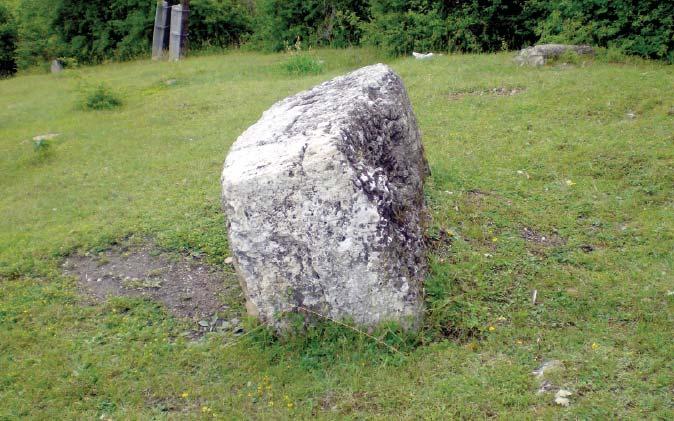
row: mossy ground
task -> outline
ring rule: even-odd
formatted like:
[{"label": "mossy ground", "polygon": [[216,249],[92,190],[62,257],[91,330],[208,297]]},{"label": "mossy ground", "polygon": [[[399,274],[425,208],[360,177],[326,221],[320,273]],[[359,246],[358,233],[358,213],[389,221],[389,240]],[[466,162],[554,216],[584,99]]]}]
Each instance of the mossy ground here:
[{"label": "mossy ground", "polygon": [[[229,145],[274,102],[347,70],[383,60],[369,50],[318,50],[316,55],[325,61],[325,74],[293,77],[278,71],[286,56],[237,53],[197,57],[178,63],[134,62],[68,70],[58,75],[27,75],[0,82],[0,390],[0,419],[301,418],[569,418],[672,418],[674,270],[674,69],[657,63],[551,65],[540,69],[513,66],[510,54],[445,56],[428,61],[400,59],[389,62],[405,81],[418,118],[432,172],[425,191],[434,221],[427,234],[435,240],[427,286],[429,312],[421,334],[408,339],[387,328],[373,334],[401,349],[399,354],[364,335],[327,323],[301,336],[277,340],[259,329],[237,340],[216,332],[196,342],[180,336],[186,325],[152,302],[122,297],[101,305],[82,305],[74,280],[62,275],[60,263],[71,252],[97,252],[128,238],[152,238],[164,251],[195,255],[219,266],[229,254],[220,203],[219,174]],[[550,381],[573,392],[569,408],[555,405],[551,394],[536,395],[539,383],[530,373],[543,361],[554,359],[563,362]],[[80,105],[83,88],[103,83],[119,95],[123,105],[113,110],[84,111]],[[59,132],[44,157],[33,151],[32,136]],[[538,290],[537,305],[531,302],[532,291]],[[516,95],[501,94],[516,86]]]}]

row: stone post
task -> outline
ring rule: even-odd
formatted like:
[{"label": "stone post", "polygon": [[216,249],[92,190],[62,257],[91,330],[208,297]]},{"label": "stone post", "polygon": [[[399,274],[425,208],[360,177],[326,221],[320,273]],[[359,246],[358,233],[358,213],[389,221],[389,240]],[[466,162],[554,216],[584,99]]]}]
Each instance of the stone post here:
[{"label": "stone post", "polygon": [[170,7],[167,1],[162,1],[157,3],[152,48],[152,59],[157,60],[163,58],[169,46],[169,36],[170,12]]},{"label": "stone post", "polygon": [[180,5],[172,6],[171,17],[169,51],[169,60],[173,61],[177,61],[185,57],[187,52],[188,30],[189,7],[187,3]]}]

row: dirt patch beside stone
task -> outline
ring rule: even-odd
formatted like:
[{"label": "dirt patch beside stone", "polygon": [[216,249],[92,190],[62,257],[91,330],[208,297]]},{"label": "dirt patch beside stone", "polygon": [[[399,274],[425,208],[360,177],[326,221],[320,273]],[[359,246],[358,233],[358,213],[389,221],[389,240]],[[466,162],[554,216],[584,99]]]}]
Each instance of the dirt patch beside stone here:
[{"label": "dirt patch beside stone", "polygon": [[566,243],[566,240],[562,237],[555,233],[544,234],[537,231],[532,228],[524,227],[521,232],[521,237],[528,242],[541,246],[553,247],[563,245]]},{"label": "dirt patch beside stone", "polygon": [[452,92],[449,93],[448,98],[450,100],[459,100],[467,96],[512,96],[524,92],[527,88],[519,87],[513,87],[499,86],[501,87],[487,88],[474,88]]},{"label": "dirt patch beside stone", "polygon": [[243,296],[233,269],[229,271],[212,267],[194,258],[166,253],[162,253],[152,244],[131,247],[115,246],[108,250],[97,254],[73,255],[67,258],[63,265],[65,274],[77,278],[80,291],[95,302],[104,301],[111,297],[128,297],[145,298],[161,302],[170,313],[177,317],[190,319],[195,322],[197,331],[228,330],[241,331],[240,324],[243,305]]}]

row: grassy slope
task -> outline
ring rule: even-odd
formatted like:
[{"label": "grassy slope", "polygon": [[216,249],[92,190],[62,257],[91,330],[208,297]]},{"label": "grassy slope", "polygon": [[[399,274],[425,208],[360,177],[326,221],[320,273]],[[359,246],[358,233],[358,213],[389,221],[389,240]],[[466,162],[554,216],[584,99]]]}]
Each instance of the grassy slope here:
[{"label": "grassy slope", "polygon": [[[219,173],[229,144],[273,102],[348,69],[376,61],[371,52],[357,51],[320,51],[330,74],[300,78],[285,77],[278,70],[279,55],[232,54],[195,58],[179,64],[140,62],[86,68],[57,75],[26,76],[0,82],[0,275],[0,388],[0,419],[22,417],[82,419],[110,415],[116,419],[175,416],[260,417],[455,417],[582,418],[586,417],[671,418],[674,377],[671,363],[674,291],[674,116],[674,70],[657,64],[613,65],[595,63],[588,67],[530,69],[513,67],[507,55],[451,56],[424,63],[406,59],[391,63],[404,79],[417,114],[433,173],[426,187],[434,221],[430,234],[444,228],[454,235],[450,250],[436,250],[431,258],[433,273],[427,284],[430,310],[422,346],[394,355],[363,337],[335,328],[286,343],[266,343],[261,335],[226,346],[219,335],[200,343],[169,339],[186,328],[148,302],[119,300],[100,306],[81,306],[71,280],[59,277],[59,258],[72,250],[95,250],[129,234],[153,236],[165,249],[202,254],[218,265],[228,253],[219,207]],[[574,391],[569,409],[553,405],[550,395],[536,396],[537,383],[529,373],[543,360],[561,359],[565,367],[552,380]],[[117,111],[86,112],[76,108],[83,90],[102,81],[123,95],[125,105]],[[450,102],[448,93],[501,86],[527,88],[522,94],[504,97],[470,95]],[[46,159],[37,159],[30,142],[34,134],[60,132]],[[560,239],[555,246],[539,246],[521,239],[524,226]],[[538,289],[540,305],[530,305],[531,290]],[[438,340],[438,332],[449,332],[448,340]]]}]

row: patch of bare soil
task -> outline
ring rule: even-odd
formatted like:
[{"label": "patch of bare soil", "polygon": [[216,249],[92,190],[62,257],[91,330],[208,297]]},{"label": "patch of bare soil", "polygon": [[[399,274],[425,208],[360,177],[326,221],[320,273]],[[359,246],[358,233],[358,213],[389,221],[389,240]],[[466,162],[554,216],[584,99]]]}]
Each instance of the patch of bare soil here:
[{"label": "patch of bare soil", "polygon": [[508,87],[502,86],[498,87],[483,89],[478,88],[459,91],[449,93],[448,98],[450,100],[459,100],[467,96],[514,96],[527,90],[523,87]]},{"label": "patch of bare soil", "polygon": [[549,247],[564,245],[567,241],[556,233],[544,234],[537,231],[533,229],[528,227],[524,227],[521,232],[521,237],[528,242],[533,243],[537,245]]},{"label": "patch of bare soil", "polygon": [[230,330],[241,333],[240,320],[243,303],[243,296],[234,271],[225,271],[209,266],[194,258],[161,253],[151,244],[128,248],[121,246],[116,246],[100,254],[72,255],[63,264],[65,274],[77,278],[79,287],[82,293],[97,302],[104,301],[111,297],[135,297],[151,299],[162,303],[170,313],[177,317],[190,319],[196,322],[195,330],[199,332],[218,330]]}]

